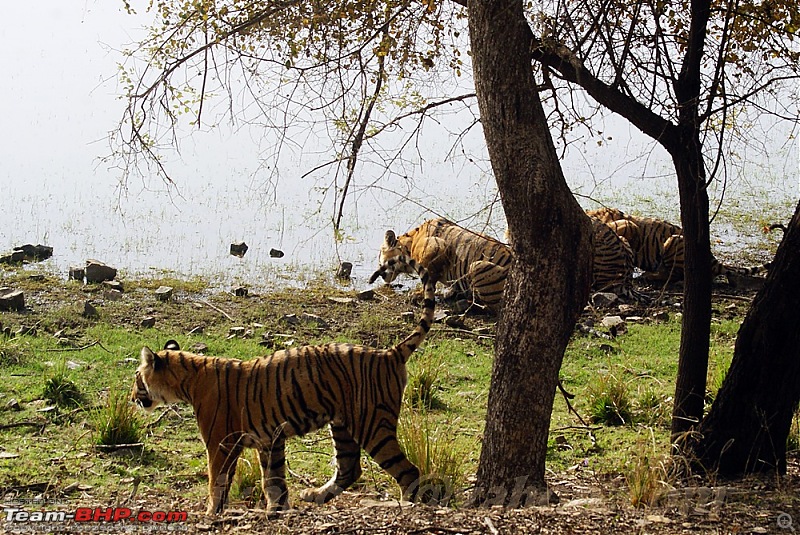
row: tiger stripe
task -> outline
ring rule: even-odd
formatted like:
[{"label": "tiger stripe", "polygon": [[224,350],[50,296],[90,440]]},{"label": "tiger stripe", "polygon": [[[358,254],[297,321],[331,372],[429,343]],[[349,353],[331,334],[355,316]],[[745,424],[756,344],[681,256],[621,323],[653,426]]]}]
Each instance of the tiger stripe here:
[{"label": "tiger stripe", "polygon": [[207,450],[209,485],[208,514],[215,514],[223,510],[235,471],[237,458],[245,447],[258,449],[268,513],[272,515],[288,507],[288,493],[285,480],[285,438],[305,434],[328,424],[335,448],[336,469],[332,478],[319,488],[305,490],[301,495],[303,500],[323,503],[338,495],[361,476],[360,450],[364,449],[373,459],[396,479],[406,499],[416,499],[419,470],[403,454],[397,440],[397,422],[407,378],[406,361],[427,336],[434,317],[434,284],[426,270],[411,258],[401,255],[388,260],[372,277],[391,276],[397,270],[412,270],[419,274],[424,286],[424,300],[421,318],[412,332],[394,347],[378,349],[341,343],[287,349],[248,361],[197,355],[181,350],[176,342],[170,340],[163,350],[155,353],[145,346],[141,352],[141,362],[135,377],[131,399],[149,411],[161,403],[186,402],[192,406]]}]

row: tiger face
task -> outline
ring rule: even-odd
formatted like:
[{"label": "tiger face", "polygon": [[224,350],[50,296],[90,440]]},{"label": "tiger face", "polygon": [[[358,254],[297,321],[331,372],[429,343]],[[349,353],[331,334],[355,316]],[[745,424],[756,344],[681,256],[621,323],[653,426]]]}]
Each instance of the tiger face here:
[{"label": "tiger face", "polygon": [[169,372],[166,356],[168,351],[180,351],[178,343],[170,339],[165,345],[163,351],[155,353],[146,346],[141,349],[141,362],[136,371],[134,384],[130,400],[149,412],[155,409],[158,405],[166,403],[175,403],[181,401],[175,394],[178,386],[169,379],[173,376]]},{"label": "tiger face", "polygon": [[[410,237],[408,240],[403,239],[403,241],[399,240],[393,230],[387,230],[379,254],[379,265],[383,265],[393,258],[403,255],[410,256],[409,244],[403,242],[410,241]],[[387,284],[393,282],[400,273],[413,273],[413,271],[408,270],[404,264],[401,269],[385,272],[382,276],[384,280]],[[407,234],[400,237],[406,239]]]}]

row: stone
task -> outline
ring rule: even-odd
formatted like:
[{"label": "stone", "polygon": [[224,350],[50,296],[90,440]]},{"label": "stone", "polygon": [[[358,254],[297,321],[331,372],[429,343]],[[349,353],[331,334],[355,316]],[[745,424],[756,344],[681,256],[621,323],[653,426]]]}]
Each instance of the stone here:
[{"label": "stone", "polygon": [[199,342],[192,344],[191,349],[194,353],[199,354],[203,354],[208,350],[208,346],[206,344]]},{"label": "stone", "polygon": [[104,298],[110,301],[117,301],[121,299],[123,295],[121,291],[114,289],[108,289],[103,294]]},{"label": "stone", "polygon": [[356,294],[357,299],[365,301],[373,300],[375,297],[375,291],[371,289],[367,290],[365,290],[360,292]]},{"label": "stone", "polygon": [[78,267],[74,266],[69,268],[68,277],[69,280],[74,280],[83,281],[85,277],[85,267]]},{"label": "stone", "polygon": [[115,290],[120,292],[124,291],[122,282],[114,280],[107,280],[102,282],[103,286],[111,290]]},{"label": "stone", "polygon": [[88,283],[98,283],[109,280],[113,280],[117,274],[117,269],[107,265],[97,260],[90,259],[86,261],[85,274],[87,284]]},{"label": "stone", "polygon": [[668,321],[670,316],[668,312],[663,310],[653,314],[653,319],[657,321],[664,322]]},{"label": "stone", "polygon": [[238,297],[247,297],[248,295],[248,289],[245,287],[238,287],[234,289],[234,295]]},{"label": "stone", "polygon": [[22,263],[24,259],[24,252],[20,250],[15,250],[11,253],[0,256],[0,263],[7,264],[11,264]]},{"label": "stone", "polygon": [[38,244],[36,245],[26,244],[21,246],[15,247],[15,251],[22,251],[25,259],[31,261],[40,261],[52,257],[53,253],[53,248],[51,247]]},{"label": "stone", "polygon": [[7,287],[2,287],[0,290],[0,310],[13,311],[21,311],[25,309],[24,291],[14,289]]},{"label": "stone", "polygon": [[173,292],[173,288],[168,286],[161,286],[154,291],[156,298],[162,301],[166,301],[172,298]]},{"label": "stone", "polygon": [[354,265],[350,262],[345,261],[341,263],[339,268],[335,276],[340,279],[349,280],[351,276],[353,266]]},{"label": "stone", "polygon": [[314,314],[307,313],[303,313],[300,317],[301,320],[306,323],[312,324],[319,328],[324,329],[329,327],[328,323],[319,316]]},{"label": "stone", "polygon": [[618,297],[616,294],[609,292],[596,292],[591,296],[591,300],[592,304],[595,308],[602,308],[607,307],[611,305],[617,301]]},{"label": "stone", "polygon": [[19,411],[21,410],[21,407],[17,399],[13,398],[11,399],[10,399],[6,405],[6,408],[10,410]]},{"label": "stone", "polygon": [[408,311],[409,312],[404,312],[401,314],[401,318],[406,322],[410,323],[414,323],[416,319],[416,316],[414,312]]},{"label": "stone", "polygon": [[147,316],[143,318],[142,319],[140,323],[140,324],[142,328],[151,328],[155,326],[156,321],[155,317],[151,316]]},{"label": "stone", "polygon": [[90,301],[86,301],[84,304],[83,316],[89,318],[95,318],[99,316],[98,312],[96,308]]},{"label": "stone", "polygon": [[270,257],[275,258],[283,258],[284,256],[284,252],[278,249],[272,248],[271,248],[269,252]]},{"label": "stone", "polygon": [[244,256],[248,249],[248,245],[244,242],[235,242],[230,244],[230,255],[236,256],[240,258]]}]

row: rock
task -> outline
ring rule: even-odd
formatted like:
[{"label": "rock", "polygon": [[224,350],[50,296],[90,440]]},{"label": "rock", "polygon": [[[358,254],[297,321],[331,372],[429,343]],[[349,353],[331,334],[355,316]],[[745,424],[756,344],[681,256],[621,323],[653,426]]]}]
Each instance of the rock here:
[{"label": "rock", "polygon": [[669,316],[670,317],[668,312],[664,310],[654,313],[652,317],[657,321],[665,322],[669,320]]},{"label": "rock", "polygon": [[618,300],[618,296],[616,294],[609,292],[596,292],[591,296],[591,300],[592,304],[595,308],[600,308],[607,307],[611,305]]},{"label": "rock", "polygon": [[17,399],[13,398],[11,399],[10,399],[6,405],[6,408],[10,410],[19,411],[21,410],[21,407]]},{"label": "rock", "polygon": [[104,295],[104,298],[110,301],[117,301],[121,299],[122,299],[122,295],[123,295],[121,291],[114,289],[109,289],[111,290],[106,290],[103,295]]},{"label": "rock", "polygon": [[466,325],[461,315],[447,315],[444,319],[444,324],[452,328],[461,329],[467,329]]},{"label": "rock", "polygon": [[360,292],[356,295],[357,299],[365,301],[372,300],[375,298],[375,294],[374,290],[368,289],[370,290],[365,290]]},{"label": "rock", "polygon": [[340,279],[349,280],[351,276],[353,266],[354,265],[350,262],[345,261],[341,263],[339,268],[335,276]]},{"label": "rock", "polygon": [[234,295],[238,297],[247,297],[248,295],[248,289],[244,287],[237,287],[234,291]]},{"label": "rock", "polygon": [[102,282],[103,286],[111,290],[115,290],[120,292],[120,293],[124,291],[122,282],[114,280],[107,280]]},{"label": "rock", "polygon": [[91,259],[86,261],[85,274],[87,284],[88,283],[97,283],[109,280],[113,280],[117,274],[117,269],[96,260]]},{"label": "rock", "polygon": [[166,301],[172,298],[173,292],[173,288],[168,286],[161,286],[154,291],[156,298],[162,301]]},{"label": "rock", "polygon": [[151,316],[147,316],[143,318],[142,319],[140,323],[140,324],[142,328],[151,328],[155,326],[156,321],[155,317]]},{"label": "rock", "polygon": [[[347,297],[341,297],[331,296],[327,298],[331,302],[339,304],[351,304],[355,302],[355,299]],[[374,294],[373,292],[373,296],[374,298]]]},{"label": "rock", "polygon": [[83,281],[85,277],[85,268],[81,267],[76,267],[74,266],[69,268],[68,277],[69,280],[74,280]]},{"label": "rock", "polygon": [[414,312],[408,311],[409,312],[404,312],[401,314],[401,318],[406,322],[410,323],[414,323],[416,319],[416,315]]},{"label": "rock", "polygon": [[203,326],[198,325],[191,329],[188,334],[191,335],[202,334],[204,330]]},{"label": "rock", "polygon": [[24,259],[24,253],[20,250],[14,250],[12,253],[0,256],[0,263],[7,264],[12,264],[21,263]]},{"label": "rock", "polygon": [[13,311],[21,311],[25,309],[24,293],[20,290],[15,290],[8,287],[2,287],[0,290],[0,310]]},{"label": "rock", "polygon": [[235,242],[230,244],[230,255],[236,256],[240,258],[244,256],[248,249],[248,245],[244,242]]},{"label": "rock", "polygon": [[602,327],[607,328],[612,337],[618,336],[627,332],[627,326],[624,320],[619,316],[605,316],[601,321]]},{"label": "rock", "polygon": [[291,325],[296,325],[300,322],[296,314],[284,314],[286,315],[282,316],[281,321],[283,321]]},{"label": "rock", "polygon": [[84,304],[83,316],[89,318],[95,318],[99,316],[98,312],[96,308],[90,301],[86,301]]},{"label": "rock", "polygon": [[269,252],[270,257],[275,258],[283,258],[284,256],[284,252],[280,250],[273,248],[271,248]]},{"label": "rock", "polygon": [[190,349],[195,353],[198,354],[203,354],[208,350],[208,346],[207,345],[203,343],[197,342],[192,345]]},{"label": "rock", "polygon": [[319,316],[314,314],[307,313],[303,313],[300,317],[301,320],[306,323],[312,324],[319,328],[324,329],[329,327],[328,323]]},{"label": "rock", "polygon": [[246,332],[246,328],[244,327],[231,327],[229,330],[229,335],[235,337],[242,337],[244,336]]},{"label": "rock", "polygon": [[38,245],[25,244],[21,246],[15,247],[15,251],[22,251],[25,259],[31,261],[40,261],[52,257],[53,253],[53,248],[51,247],[38,244]]}]

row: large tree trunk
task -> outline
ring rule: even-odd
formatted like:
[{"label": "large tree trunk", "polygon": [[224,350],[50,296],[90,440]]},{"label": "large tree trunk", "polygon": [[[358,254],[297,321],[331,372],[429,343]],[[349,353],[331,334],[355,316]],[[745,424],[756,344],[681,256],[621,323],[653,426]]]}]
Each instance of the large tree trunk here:
[{"label": "large tree trunk", "polygon": [[665,144],[673,159],[678,180],[685,253],[685,271],[683,313],[680,352],[672,424],[673,440],[678,440],[701,420],[703,414],[708,358],[711,314],[711,264],[708,198],[702,148],[698,104],[700,100],[702,63],[710,9],[710,0],[692,0],[690,29],[686,51],[678,78],[674,85],[678,106],[678,138]]},{"label": "large tree trunk", "polygon": [[488,403],[488,412],[473,501],[477,505],[523,505],[541,502],[548,495],[544,478],[547,441],[554,395],[563,354],[576,321],[586,301],[591,280],[590,225],[564,180],[535,84],[530,63],[531,33],[524,16],[521,0],[470,0],[467,5],[477,94],[482,123],[492,165],[513,240],[515,256],[506,285],[503,312],[497,328],[496,354]]},{"label": "large tree trunk", "polygon": [[762,290],[758,292],[739,331],[731,367],[707,417],[702,421],[695,441],[691,442],[698,466],[728,476],[767,470],[786,471],[786,443],[793,415],[800,400],[800,204],[799,204],[777,253]]}]

